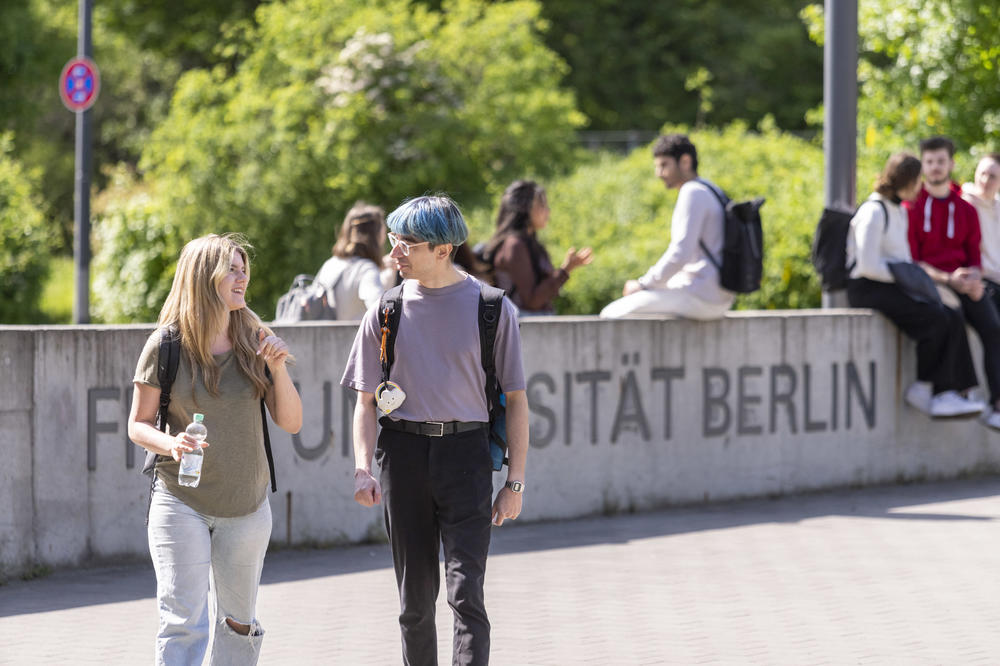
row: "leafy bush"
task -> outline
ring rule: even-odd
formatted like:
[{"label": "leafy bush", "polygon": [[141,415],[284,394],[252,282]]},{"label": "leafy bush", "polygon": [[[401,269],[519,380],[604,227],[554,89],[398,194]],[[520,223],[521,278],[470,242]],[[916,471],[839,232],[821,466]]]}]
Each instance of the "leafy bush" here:
[{"label": "leafy bush", "polygon": [[114,173],[111,186],[96,203],[97,214],[93,225],[94,251],[91,309],[94,320],[105,322],[151,322],[156,320],[171,285],[175,265],[183,242],[162,212],[162,199],[152,195],[147,187],[139,186],[124,168],[120,168]]},{"label": "leafy bush", "polygon": [[[659,258],[669,243],[670,218],[677,195],[676,190],[666,190],[653,173],[651,147],[642,147],[624,158],[606,154],[582,165],[571,175],[546,183],[552,217],[541,237],[557,266],[568,247],[593,246],[595,258],[591,265],[576,270],[562,291],[556,306],[561,314],[593,314],[619,295],[626,279],[639,277]],[[722,187],[732,199],[743,199],[763,196],[767,200],[762,210],[765,239],[765,264],[761,290],[738,298],[738,309],[775,309],[819,307],[821,289],[810,260],[811,242],[823,205],[823,151],[819,145],[779,131],[766,121],[755,133],[739,122],[722,129],[687,132],[699,151],[699,173]],[[868,196],[869,186],[888,154],[871,150],[859,157],[859,199]],[[494,210],[479,208],[468,213],[476,238],[487,238],[492,231]],[[686,131],[677,127],[665,127],[663,132]]]},{"label": "leafy bush", "polygon": [[0,133],[0,323],[31,323],[39,318],[38,302],[47,272],[49,256],[55,237],[42,212],[43,205],[38,193],[34,175],[27,172],[22,165],[11,156],[13,140],[12,133]]},{"label": "leafy bush", "polygon": [[258,248],[252,306],[266,317],[295,274],[315,271],[328,255],[344,212],[359,198],[392,208],[406,197],[443,189],[463,202],[480,201],[518,173],[529,170],[549,176],[571,164],[576,150],[573,131],[583,122],[570,94],[559,87],[566,65],[540,42],[539,4],[526,0],[494,4],[478,0],[446,1],[440,13],[406,0],[294,1],[261,5],[256,14],[256,25],[232,32],[221,49],[240,61],[233,74],[223,68],[190,71],[180,78],[167,120],[155,131],[140,163],[157,185],[155,210],[164,215],[165,225],[187,239],[212,231],[242,230]]}]

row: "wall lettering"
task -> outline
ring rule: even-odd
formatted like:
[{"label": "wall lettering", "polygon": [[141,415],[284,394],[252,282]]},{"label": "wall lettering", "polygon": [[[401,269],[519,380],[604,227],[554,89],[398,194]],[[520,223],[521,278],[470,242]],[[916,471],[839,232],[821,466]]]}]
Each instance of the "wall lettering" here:
[{"label": "wall lettering", "polygon": [[[535,372],[527,378],[527,399],[531,421],[530,447],[542,449],[559,440],[567,447],[605,443],[616,445],[633,438],[643,442],[672,442],[680,425],[689,433],[694,427],[702,438],[755,437],[774,433],[810,434],[862,427],[873,430],[877,420],[876,361],[794,365],[784,364],[689,368],[682,366],[644,367],[637,352],[622,353],[620,366],[613,369],[566,369],[560,379],[545,371]],[[132,399],[132,388],[94,387],[87,391],[87,466],[90,471],[97,470],[99,435],[125,433],[125,466],[130,469],[136,466],[136,449],[127,439],[126,422]],[[305,406],[304,433],[289,436],[297,459],[314,462],[335,448],[333,380],[325,380],[300,390]],[[339,457],[350,459],[353,455],[353,414],[357,399],[356,391],[340,387]],[[98,406],[101,401],[118,401],[123,408],[121,421],[99,421]],[[272,427],[272,438],[280,442],[284,434]],[[314,438],[312,444],[305,444],[306,437]],[[313,429],[320,426],[319,437]]]}]

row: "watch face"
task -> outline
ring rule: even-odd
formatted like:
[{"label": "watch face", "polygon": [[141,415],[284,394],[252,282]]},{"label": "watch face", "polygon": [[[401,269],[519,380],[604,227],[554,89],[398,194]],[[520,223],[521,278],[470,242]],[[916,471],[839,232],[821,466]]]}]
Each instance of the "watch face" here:
[{"label": "watch face", "polygon": [[517,480],[512,482],[507,482],[505,485],[514,492],[518,493],[522,492],[523,488],[523,484]]}]

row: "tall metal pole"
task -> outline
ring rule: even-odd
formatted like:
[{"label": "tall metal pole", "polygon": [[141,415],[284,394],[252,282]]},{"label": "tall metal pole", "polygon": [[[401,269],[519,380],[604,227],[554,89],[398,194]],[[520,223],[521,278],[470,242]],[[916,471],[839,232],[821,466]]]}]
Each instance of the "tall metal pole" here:
[{"label": "tall metal pole", "polygon": [[[857,73],[858,33],[857,0],[825,0],[824,81],[824,207],[849,213],[854,210],[856,197],[857,123]],[[823,293],[823,307],[846,307],[846,294],[842,291]]]},{"label": "tall metal pole", "polygon": [[[74,211],[74,241],[75,291],[73,311],[74,324],[89,323],[90,243],[90,182],[91,160],[91,109],[76,113],[75,140]],[[89,58],[93,57],[91,29],[92,5],[94,0],[80,0],[78,19],[78,44],[77,55]]]}]

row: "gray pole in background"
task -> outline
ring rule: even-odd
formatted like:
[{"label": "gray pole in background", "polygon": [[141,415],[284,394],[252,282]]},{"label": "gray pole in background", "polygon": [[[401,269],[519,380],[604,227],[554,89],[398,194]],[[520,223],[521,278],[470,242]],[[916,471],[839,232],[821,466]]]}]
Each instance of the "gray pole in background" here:
[{"label": "gray pole in background", "polygon": [[[825,0],[824,81],[824,207],[845,212],[854,212],[856,199],[857,123],[857,69],[858,35],[857,0]],[[822,307],[847,307],[846,292],[823,292]]]},{"label": "gray pole in background", "polygon": [[[89,323],[90,241],[90,181],[91,159],[91,110],[76,112],[75,141],[74,210],[74,237],[75,295],[73,309],[73,321],[77,324]],[[78,44],[77,55],[92,58],[93,54],[91,31],[92,0],[80,0],[78,19]]]}]

